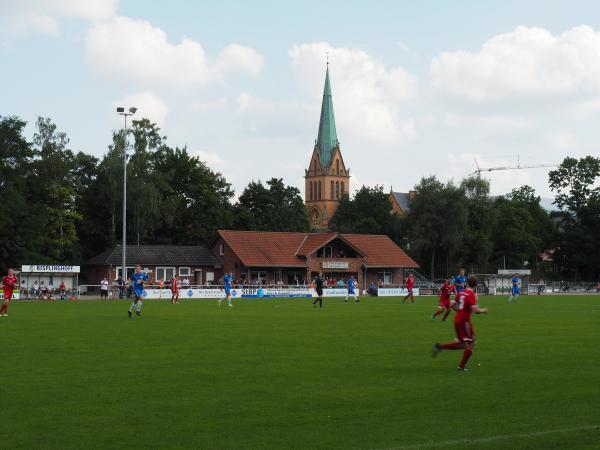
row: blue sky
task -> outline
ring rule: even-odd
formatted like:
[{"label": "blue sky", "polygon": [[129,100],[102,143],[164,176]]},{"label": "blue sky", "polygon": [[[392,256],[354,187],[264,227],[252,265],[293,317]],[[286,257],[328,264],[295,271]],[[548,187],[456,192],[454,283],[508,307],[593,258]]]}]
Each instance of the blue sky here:
[{"label": "blue sky", "polygon": [[[32,124],[38,115],[51,117],[71,138],[71,147],[101,156],[106,151],[113,130],[121,124],[113,109],[118,104],[138,106],[140,115],[158,121],[171,145],[185,146],[227,177],[238,194],[249,181],[277,176],[303,189],[302,173],[309,160],[317,130],[326,52],[330,54],[334,104],[343,156],[352,173],[352,188],[377,184],[408,191],[423,176],[434,174],[443,179],[459,179],[473,171],[475,157],[483,167],[517,163],[544,164],[560,162],[564,157],[596,153],[597,125],[600,117],[600,3],[588,1],[438,1],[416,2],[379,1],[227,2],[157,2],[102,0],[24,0],[20,2],[0,0],[0,115],[18,115]],[[490,176],[493,194],[506,193],[513,187],[528,183],[548,197],[547,168],[524,171],[498,172]]]}]

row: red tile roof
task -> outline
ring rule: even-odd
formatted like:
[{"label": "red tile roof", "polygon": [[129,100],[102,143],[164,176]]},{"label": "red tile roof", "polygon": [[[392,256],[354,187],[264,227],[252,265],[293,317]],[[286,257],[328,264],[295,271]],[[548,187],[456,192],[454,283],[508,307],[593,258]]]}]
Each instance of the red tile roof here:
[{"label": "red tile roof", "polygon": [[366,255],[363,259],[364,263],[369,267],[390,267],[417,268],[420,266],[411,258],[396,244],[386,235],[342,234],[343,238],[349,242],[353,246],[359,249]]},{"label": "red tile roof", "polygon": [[361,260],[369,267],[389,267],[418,268],[418,264],[413,260],[386,235],[368,235],[324,233],[278,232],[218,230],[218,233],[246,267],[306,267],[305,256],[310,255],[327,243],[338,236],[364,255]]}]

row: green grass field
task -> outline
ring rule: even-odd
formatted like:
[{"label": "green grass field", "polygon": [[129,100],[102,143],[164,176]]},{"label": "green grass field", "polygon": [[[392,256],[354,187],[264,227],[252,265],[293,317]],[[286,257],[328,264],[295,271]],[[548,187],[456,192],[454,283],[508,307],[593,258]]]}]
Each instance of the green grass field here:
[{"label": "green grass field", "polygon": [[429,353],[433,342],[453,339],[453,324],[430,321],[436,298],[417,298],[417,305],[402,305],[397,298],[365,298],[361,304],[344,304],[342,299],[326,299],[324,310],[312,309],[309,299],[235,300],[235,308],[217,307],[216,301],[183,301],[178,306],[162,301],[145,301],[142,318],[127,319],[125,302],[13,302],[8,317],[0,319],[1,354],[0,361],[0,448],[202,448],[213,449],[312,448],[403,449],[424,448],[509,449],[554,448],[559,449],[600,448],[600,361],[598,349],[600,300],[596,297],[555,297],[525,297],[520,305],[508,305],[504,297],[480,298],[480,305],[490,307],[490,315],[473,317],[479,340],[467,374],[455,371],[461,352],[443,352],[434,360]]}]

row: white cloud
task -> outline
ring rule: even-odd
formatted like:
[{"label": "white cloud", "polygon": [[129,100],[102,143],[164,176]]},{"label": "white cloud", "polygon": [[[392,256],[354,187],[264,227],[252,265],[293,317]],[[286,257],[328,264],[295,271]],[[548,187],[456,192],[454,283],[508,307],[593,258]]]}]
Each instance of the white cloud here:
[{"label": "white cloud", "polygon": [[32,31],[51,34],[55,34],[59,32],[61,20],[67,18],[93,21],[104,20],[113,16],[116,12],[118,0],[22,0],[15,1],[5,0],[0,0],[0,32],[17,33]]},{"label": "white cloud", "polygon": [[255,77],[262,70],[263,62],[262,56],[253,49],[236,44],[230,44],[217,57],[214,62],[207,56],[201,44],[191,39],[184,37],[179,44],[170,43],[165,32],[146,21],[133,19],[126,17],[117,17],[109,21],[97,24],[88,31],[86,38],[86,61],[109,77],[118,81],[122,81],[146,88],[167,87],[183,90],[195,87],[202,87],[215,82],[221,82],[226,74],[233,72],[245,72]]},{"label": "white cloud", "polygon": [[208,151],[197,150],[195,151],[191,151],[190,154],[197,157],[208,165],[214,168],[215,167],[224,166],[225,162],[221,156],[217,153]]},{"label": "white cloud", "polygon": [[114,108],[121,106],[127,108],[134,106],[138,109],[134,117],[136,119],[146,118],[156,123],[159,127],[163,128],[165,123],[165,119],[169,110],[169,108],[165,102],[154,93],[150,91],[143,92],[127,95],[112,104]]},{"label": "white cloud", "polygon": [[548,133],[544,135],[544,140],[546,144],[557,150],[566,151],[570,151],[578,149],[578,141],[576,137],[572,132],[566,131],[553,131]]},{"label": "white cloud", "polygon": [[401,114],[402,110],[399,104],[415,98],[417,89],[415,77],[401,67],[386,68],[384,64],[360,49],[341,47],[334,47],[326,42],[295,45],[289,51],[295,76],[298,81],[317,102],[322,97],[324,67],[327,53],[331,64],[330,72],[336,117],[339,126],[346,135],[355,134],[371,140],[392,142],[400,140],[413,140],[416,136],[414,119],[405,117]]},{"label": "white cloud", "polygon": [[431,84],[438,93],[474,101],[501,100],[528,97],[567,96],[593,93],[600,94],[600,33],[595,31],[591,27],[582,25],[557,35],[552,35],[549,31],[539,28],[517,27],[513,32],[497,35],[485,42],[477,52],[460,51],[444,52],[432,60],[430,68]]}]

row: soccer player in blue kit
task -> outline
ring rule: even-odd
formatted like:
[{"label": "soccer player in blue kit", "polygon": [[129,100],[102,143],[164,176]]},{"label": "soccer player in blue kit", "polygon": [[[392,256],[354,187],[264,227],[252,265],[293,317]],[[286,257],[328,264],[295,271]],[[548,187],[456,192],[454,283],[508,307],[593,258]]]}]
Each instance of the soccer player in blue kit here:
[{"label": "soccer player in blue kit", "polygon": [[466,283],[467,279],[465,275],[465,270],[464,268],[460,268],[459,273],[454,279],[454,286],[456,295],[457,297],[459,293],[466,288]]},{"label": "soccer player in blue kit", "polygon": [[225,296],[221,298],[218,302],[219,306],[221,306],[222,301],[226,299],[228,300],[228,306],[231,307],[233,306],[231,300],[231,286],[233,281],[233,277],[231,272],[227,273],[224,274],[223,280],[225,295]]},{"label": "soccer player in blue kit", "polygon": [[515,273],[511,281],[512,286],[511,291],[511,295],[508,300],[509,304],[514,302],[516,303],[520,295],[521,289],[521,279],[519,278],[519,274]]},{"label": "soccer player in blue kit", "polygon": [[148,277],[147,273],[142,273],[140,265],[135,265],[135,271],[131,277],[131,282],[133,286],[134,292],[134,299],[132,303],[128,312],[129,319],[130,317],[131,319],[134,308],[136,311],[136,315],[141,317],[141,311],[143,300],[144,287],[144,283],[148,281]]},{"label": "soccer player in blue kit", "polygon": [[356,303],[359,303],[359,299],[357,297],[355,290],[357,287],[356,283],[353,277],[354,276],[350,276],[347,287],[348,287],[347,293],[345,299],[346,304],[348,301],[349,296],[352,295],[354,298]]}]

